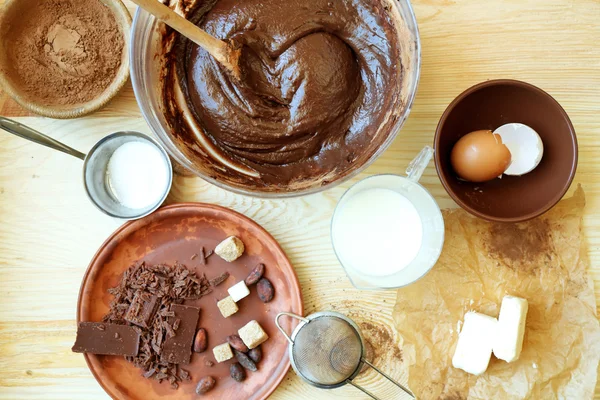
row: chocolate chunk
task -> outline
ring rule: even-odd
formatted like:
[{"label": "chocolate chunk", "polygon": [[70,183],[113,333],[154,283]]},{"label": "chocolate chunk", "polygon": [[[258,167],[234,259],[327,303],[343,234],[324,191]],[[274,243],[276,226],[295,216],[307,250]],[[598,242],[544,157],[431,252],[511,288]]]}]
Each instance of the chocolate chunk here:
[{"label": "chocolate chunk", "polygon": [[[188,372],[179,365],[161,361],[164,343],[169,335],[174,336],[181,332],[175,321],[176,317],[175,312],[170,310],[171,304],[181,304],[188,299],[198,299],[210,293],[212,289],[205,275],[193,271],[178,263],[173,266],[164,264],[152,265],[141,262],[134,264],[123,273],[121,280],[114,288],[108,289],[109,293],[114,296],[110,304],[110,312],[104,316],[103,321],[107,323],[127,324],[124,318],[137,292],[142,291],[158,297],[158,310],[150,322],[148,328],[141,328],[136,325],[131,326],[140,333],[139,351],[136,357],[127,357],[127,361],[131,362],[136,367],[142,369],[142,373],[148,372],[150,380],[167,381],[174,387],[180,382],[191,379]],[[173,318],[169,323],[167,318]],[[170,358],[174,360],[175,354]]]},{"label": "chocolate chunk", "polygon": [[176,304],[172,304],[170,310],[174,312],[176,316],[168,318],[167,324],[172,327],[179,318],[180,322],[177,331],[171,330],[175,335],[167,335],[163,347],[161,354],[161,361],[176,364],[189,364],[191,359],[192,347],[193,342],[199,317],[199,308]]},{"label": "chocolate chunk", "polygon": [[140,336],[134,327],[123,325],[106,323],[90,322],[79,322],[78,327],[76,341],[72,349],[73,352],[106,355],[129,356],[137,356],[139,348]]},{"label": "chocolate chunk", "polygon": [[199,256],[200,257],[199,262],[201,265],[205,265],[206,263],[206,258],[204,250],[204,247],[201,247],[200,251]]},{"label": "chocolate chunk", "polygon": [[157,310],[159,305],[158,296],[139,290],[136,293],[125,315],[124,319],[133,324],[146,328],[150,326],[155,313]]},{"label": "chocolate chunk", "polygon": [[143,375],[145,378],[149,378],[153,376],[156,372],[156,369],[153,368],[149,370],[144,373]]},{"label": "chocolate chunk", "polygon": [[210,250],[207,252],[206,253],[204,247],[201,247],[199,255],[194,255],[200,257],[199,260],[199,264],[204,265],[206,265],[209,257],[215,252],[212,250]]},{"label": "chocolate chunk", "polygon": [[227,280],[230,275],[228,271],[224,272],[220,275],[214,278],[209,281],[211,286],[217,286],[224,282],[226,280]]}]

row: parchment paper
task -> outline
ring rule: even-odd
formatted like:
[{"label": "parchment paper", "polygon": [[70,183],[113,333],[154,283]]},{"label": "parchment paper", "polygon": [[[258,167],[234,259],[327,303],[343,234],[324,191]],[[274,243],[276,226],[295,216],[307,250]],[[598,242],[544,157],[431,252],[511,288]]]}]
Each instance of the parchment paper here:
[{"label": "parchment paper", "polygon": [[[593,283],[585,271],[589,265],[582,229],[582,217],[585,201],[584,190],[579,187],[572,198],[564,200],[542,217],[520,224],[489,223],[471,216],[462,210],[444,210],[446,239],[442,254],[437,264],[423,279],[399,291],[394,312],[395,325],[401,336],[405,362],[409,376],[409,386],[420,399],[591,399],[595,388],[600,351],[600,329],[597,317]],[[453,367],[451,362],[464,314],[471,309],[497,318],[502,297],[507,294],[526,298],[529,303],[524,344],[520,359],[510,364],[492,357],[487,373],[480,376],[473,376]]]}]

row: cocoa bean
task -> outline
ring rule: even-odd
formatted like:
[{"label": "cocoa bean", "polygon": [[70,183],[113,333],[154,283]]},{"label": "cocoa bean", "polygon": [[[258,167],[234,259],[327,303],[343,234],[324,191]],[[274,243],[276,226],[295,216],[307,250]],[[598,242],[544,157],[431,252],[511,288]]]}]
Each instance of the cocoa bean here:
[{"label": "cocoa bean", "polygon": [[200,395],[201,395],[205,394],[211,390],[215,387],[216,381],[212,376],[207,376],[200,379],[196,388],[196,393]]},{"label": "cocoa bean", "polygon": [[243,340],[237,335],[234,334],[227,337],[227,341],[233,349],[234,349],[243,353],[245,353],[249,351],[248,347],[244,344]]},{"label": "cocoa bean", "polygon": [[265,264],[259,263],[250,273],[246,278],[244,283],[248,286],[255,284],[261,279],[264,273],[265,268]]},{"label": "cocoa bean", "polygon": [[259,298],[262,302],[267,303],[273,299],[274,295],[274,289],[270,281],[266,278],[263,278],[258,281],[257,286],[257,291]]},{"label": "cocoa bean", "polygon": [[208,346],[207,333],[205,329],[204,328],[200,328],[196,333],[194,340],[193,350],[198,353],[203,353],[201,352],[207,351],[206,350]]},{"label": "cocoa bean", "polygon": [[237,361],[246,369],[247,369],[255,373],[258,369],[256,365],[248,355],[239,351],[235,350],[234,350]]},{"label": "cocoa bean", "polygon": [[241,363],[235,363],[230,366],[230,374],[233,379],[238,382],[243,382],[246,378],[246,373],[245,371],[240,364]]},{"label": "cocoa bean", "polygon": [[251,350],[247,353],[250,358],[253,361],[257,364],[262,360],[262,353],[261,346],[259,346]]}]

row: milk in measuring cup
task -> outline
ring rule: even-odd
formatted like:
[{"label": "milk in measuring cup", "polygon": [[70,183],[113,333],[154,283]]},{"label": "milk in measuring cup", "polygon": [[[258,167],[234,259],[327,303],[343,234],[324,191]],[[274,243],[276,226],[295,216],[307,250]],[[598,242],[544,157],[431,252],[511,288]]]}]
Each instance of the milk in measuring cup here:
[{"label": "milk in measuring cup", "polygon": [[353,194],[336,213],[332,226],[332,236],[337,254],[342,264],[355,270],[361,274],[380,277],[394,274],[402,270],[412,262],[419,252],[423,239],[423,224],[420,216],[416,208],[406,197],[394,190],[383,188],[369,188]]}]

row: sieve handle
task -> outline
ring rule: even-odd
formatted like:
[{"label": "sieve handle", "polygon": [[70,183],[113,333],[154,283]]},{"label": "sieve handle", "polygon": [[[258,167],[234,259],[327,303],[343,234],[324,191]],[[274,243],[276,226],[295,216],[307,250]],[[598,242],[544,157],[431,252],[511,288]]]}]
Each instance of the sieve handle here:
[{"label": "sieve handle", "polygon": [[285,316],[300,320],[306,323],[311,322],[308,319],[293,313],[287,312],[281,312],[276,316],[275,321],[277,327],[289,342],[292,344],[294,343],[290,336],[288,334],[283,328],[280,324],[279,321],[280,317]]},{"label": "sieve handle", "polygon": [[[414,399],[415,397],[413,393],[391,377],[376,367],[371,363],[362,357],[361,360],[363,362],[380,374],[386,378],[395,385],[401,389],[410,396]],[[349,383],[362,391],[374,399],[378,399],[371,394],[361,387],[349,380],[348,381]]]}]

